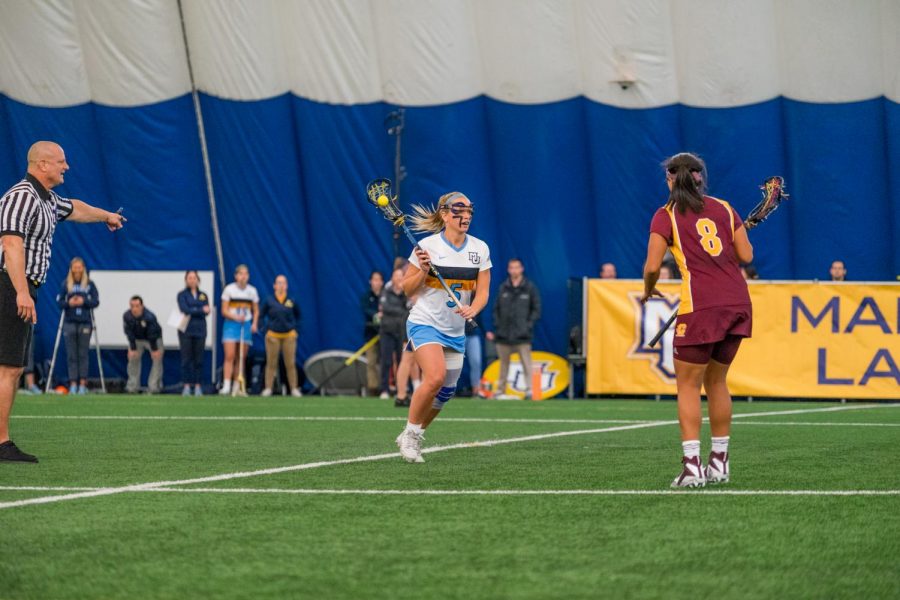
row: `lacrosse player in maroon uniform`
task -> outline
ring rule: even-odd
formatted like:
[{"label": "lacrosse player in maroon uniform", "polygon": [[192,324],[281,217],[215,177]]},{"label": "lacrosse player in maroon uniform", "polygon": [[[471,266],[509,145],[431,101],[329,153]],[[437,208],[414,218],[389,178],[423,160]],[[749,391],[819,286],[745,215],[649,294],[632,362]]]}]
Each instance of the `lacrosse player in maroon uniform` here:
[{"label": "lacrosse player in maroon uniform", "polygon": [[[683,450],[683,472],[672,482],[672,487],[700,487],[708,483],[728,482],[729,476],[728,445],[732,414],[731,397],[725,378],[743,338],[751,335],[752,309],[747,285],[741,273],[740,264],[751,262],[753,250],[740,217],[727,202],[704,194],[706,187],[706,167],[702,160],[693,154],[681,153],[668,158],[664,164],[670,195],[666,205],[657,210],[651,223],[647,258],[644,269],[644,303],[652,296],[661,294],[655,288],[666,249],[670,247],[683,277],[680,304],[675,324],[674,353],[679,417]],[[701,387],[705,387],[712,435],[712,449],[705,470],[700,457]]]}]

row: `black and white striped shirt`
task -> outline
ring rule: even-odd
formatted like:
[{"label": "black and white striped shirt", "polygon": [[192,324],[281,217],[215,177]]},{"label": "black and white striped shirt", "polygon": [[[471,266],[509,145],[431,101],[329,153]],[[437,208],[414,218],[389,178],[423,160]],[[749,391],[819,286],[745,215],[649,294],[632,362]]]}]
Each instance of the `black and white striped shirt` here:
[{"label": "black and white striped shirt", "polygon": [[[25,273],[27,278],[38,285],[44,282],[49,268],[52,240],[57,223],[69,217],[73,211],[72,201],[46,189],[33,175],[26,174],[25,178],[10,189],[0,200],[0,236],[15,235],[23,238],[25,255]],[[0,268],[6,271],[6,256],[0,248]]]}]

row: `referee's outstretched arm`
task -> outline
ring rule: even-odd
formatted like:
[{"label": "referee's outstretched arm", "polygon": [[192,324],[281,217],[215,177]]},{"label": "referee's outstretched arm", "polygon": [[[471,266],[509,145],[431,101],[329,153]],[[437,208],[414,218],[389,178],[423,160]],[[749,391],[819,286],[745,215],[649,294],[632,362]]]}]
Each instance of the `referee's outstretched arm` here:
[{"label": "referee's outstretched arm", "polygon": [[69,221],[84,223],[105,222],[110,231],[114,231],[123,227],[123,223],[127,221],[121,214],[110,212],[100,208],[94,207],[78,199],[71,199],[73,209],[72,213],[69,217]]}]

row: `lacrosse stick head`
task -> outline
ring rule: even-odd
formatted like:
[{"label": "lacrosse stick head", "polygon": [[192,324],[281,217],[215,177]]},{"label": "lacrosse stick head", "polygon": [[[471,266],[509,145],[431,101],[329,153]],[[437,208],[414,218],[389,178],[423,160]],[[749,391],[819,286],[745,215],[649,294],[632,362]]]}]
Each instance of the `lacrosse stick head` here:
[{"label": "lacrosse stick head", "polygon": [[369,202],[379,210],[385,218],[392,222],[402,219],[404,215],[397,205],[397,197],[393,195],[391,180],[384,178],[379,178],[368,183],[366,187],[367,198]]},{"label": "lacrosse stick head", "polygon": [[785,191],[785,185],[783,177],[777,176],[773,176],[766,179],[764,183],[760,186],[763,198],[755,208],[751,211],[746,220],[747,229],[751,229],[766,219],[773,212],[777,209],[782,201],[790,197]]}]

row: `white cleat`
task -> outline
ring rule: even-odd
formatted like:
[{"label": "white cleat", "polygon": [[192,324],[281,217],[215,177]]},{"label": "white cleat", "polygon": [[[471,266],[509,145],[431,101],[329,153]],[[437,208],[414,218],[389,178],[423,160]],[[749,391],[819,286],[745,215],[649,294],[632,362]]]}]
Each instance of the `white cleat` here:
[{"label": "white cleat", "polygon": [[418,434],[406,429],[396,438],[396,442],[400,450],[400,454],[407,462],[414,463],[425,463],[424,459],[421,454],[421,445],[424,438],[424,434]]},{"label": "white cleat", "polygon": [[291,396],[297,398],[303,397],[302,391],[298,388],[294,388],[291,392]]},{"label": "white cleat", "polygon": [[729,457],[727,452],[720,453],[718,452],[711,452],[709,456],[708,463],[705,474],[708,483],[712,484],[725,483],[729,482],[730,476]]},{"label": "white cleat", "polygon": [[672,481],[671,488],[689,488],[704,487],[707,481],[702,464],[699,457],[683,457],[682,461],[683,465],[683,470],[681,474]]},{"label": "white cleat", "polygon": [[267,388],[263,389],[260,395],[262,397],[268,397],[272,396],[273,393],[271,389]]}]

